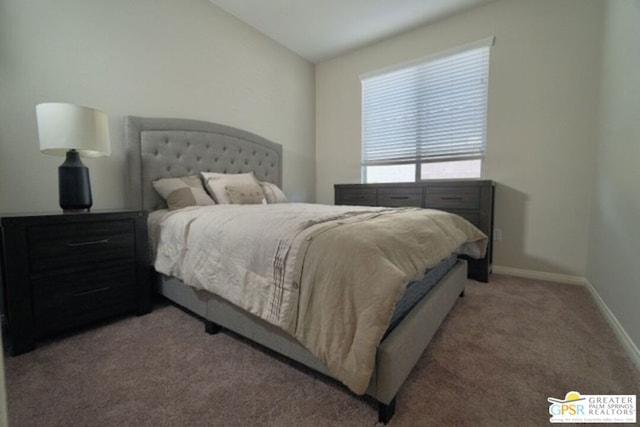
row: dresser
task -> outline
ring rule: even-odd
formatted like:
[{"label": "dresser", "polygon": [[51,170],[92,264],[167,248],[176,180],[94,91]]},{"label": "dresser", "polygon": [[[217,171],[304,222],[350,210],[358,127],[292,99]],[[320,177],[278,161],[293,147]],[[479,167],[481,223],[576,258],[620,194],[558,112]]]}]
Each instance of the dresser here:
[{"label": "dresser", "polygon": [[416,207],[437,209],[453,213],[462,216],[481,230],[489,237],[488,247],[486,255],[483,259],[477,260],[466,257],[462,257],[468,260],[468,277],[483,282],[488,282],[492,264],[492,249],[494,197],[494,182],[489,180],[438,180],[413,183],[357,184],[334,184],[335,198],[335,205],[353,205],[399,207]]},{"label": "dresser", "polygon": [[2,245],[1,267],[5,307],[11,355],[17,355],[33,349],[37,340],[77,327],[127,312],[148,313],[151,309],[150,267],[148,257],[146,211],[113,211],[100,213],[12,215],[0,217]]}]

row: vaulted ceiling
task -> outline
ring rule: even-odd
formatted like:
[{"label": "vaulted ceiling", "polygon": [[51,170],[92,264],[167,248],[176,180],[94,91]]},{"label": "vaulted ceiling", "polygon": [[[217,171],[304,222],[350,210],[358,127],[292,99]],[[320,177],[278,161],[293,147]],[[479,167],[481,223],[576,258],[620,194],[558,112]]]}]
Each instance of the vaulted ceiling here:
[{"label": "vaulted ceiling", "polygon": [[459,12],[494,0],[209,0],[214,4],[286,47],[312,62],[316,63],[391,36]]}]

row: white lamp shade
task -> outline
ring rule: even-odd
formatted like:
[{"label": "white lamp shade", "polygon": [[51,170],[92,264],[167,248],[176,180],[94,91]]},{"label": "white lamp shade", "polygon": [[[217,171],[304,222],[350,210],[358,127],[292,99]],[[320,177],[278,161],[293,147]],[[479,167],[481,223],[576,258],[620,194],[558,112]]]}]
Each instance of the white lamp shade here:
[{"label": "white lamp shade", "polygon": [[44,103],[36,105],[37,120],[40,148],[41,153],[64,156],[71,149],[77,150],[81,156],[90,157],[110,156],[110,143],[108,121],[108,116],[103,112],[92,108],[66,103]]}]

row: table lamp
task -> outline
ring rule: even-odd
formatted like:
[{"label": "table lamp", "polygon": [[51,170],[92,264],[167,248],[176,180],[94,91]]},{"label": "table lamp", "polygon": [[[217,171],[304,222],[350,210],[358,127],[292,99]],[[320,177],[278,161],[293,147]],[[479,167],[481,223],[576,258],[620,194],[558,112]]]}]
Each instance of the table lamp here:
[{"label": "table lamp", "polygon": [[89,212],[92,205],[91,189],[88,169],[82,162],[79,156],[90,157],[110,156],[110,145],[108,123],[108,116],[103,112],[92,108],[66,103],[43,103],[36,106],[37,120],[40,149],[42,153],[61,156],[65,154],[66,158],[58,170],[59,186],[59,203],[64,213]]}]

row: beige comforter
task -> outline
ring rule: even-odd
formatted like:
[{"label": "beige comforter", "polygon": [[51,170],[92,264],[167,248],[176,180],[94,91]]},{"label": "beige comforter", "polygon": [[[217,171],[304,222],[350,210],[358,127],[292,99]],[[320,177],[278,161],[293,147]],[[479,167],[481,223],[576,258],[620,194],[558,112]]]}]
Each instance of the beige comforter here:
[{"label": "beige comforter", "polygon": [[189,285],[215,293],[244,309],[281,328],[296,338],[328,367],[329,372],[359,395],[365,392],[374,367],[376,348],[388,326],[396,303],[403,293],[407,282],[418,278],[426,271],[454,251],[482,258],[486,245],[486,236],[461,217],[434,210],[409,208],[397,209],[301,204],[277,204],[273,205],[222,205],[187,208],[167,214],[161,223],[156,250],[155,269],[161,273],[177,277]]}]

